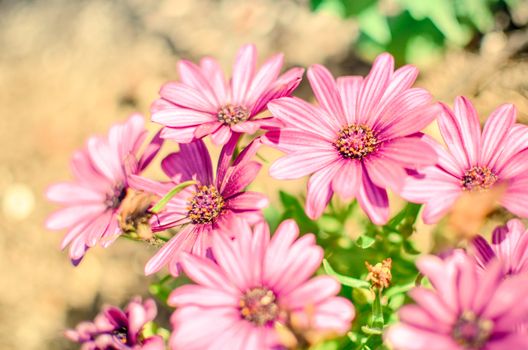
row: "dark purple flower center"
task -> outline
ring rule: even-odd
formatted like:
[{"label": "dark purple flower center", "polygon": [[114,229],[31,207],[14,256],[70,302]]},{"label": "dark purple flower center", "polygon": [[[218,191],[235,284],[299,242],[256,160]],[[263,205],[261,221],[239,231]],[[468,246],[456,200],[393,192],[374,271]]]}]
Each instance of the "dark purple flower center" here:
[{"label": "dark purple flower center", "polygon": [[464,312],[459,318],[453,327],[452,334],[454,340],[463,347],[469,349],[482,349],[492,334],[493,323],[488,320],[479,319],[473,312]]},{"label": "dark purple flower center", "polygon": [[247,320],[258,326],[268,325],[277,319],[279,315],[279,308],[276,302],[276,296],[272,291],[264,287],[259,287],[248,290],[242,297],[239,303],[241,316]]},{"label": "dark purple flower center", "polygon": [[219,109],[217,113],[217,120],[225,125],[231,126],[245,121],[249,118],[250,113],[249,113],[248,109],[243,106],[240,106],[228,104]]},{"label": "dark purple flower center", "polygon": [[127,190],[125,186],[121,184],[117,184],[119,185],[114,186],[113,191],[107,194],[106,198],[105,203],[108,209],[117,209],[126,196],[127,192]]},{"label": "dark purple flower center", "polygon": [[188,204],[188,216],[191,220],[193,224],[205,224],[212,223],[221,213],[225,206],[225,200],[214,185],[207,186],[203,185],[198,187],[198,190],[193,195]]},{"label": "dark purple flower center", "polygon": [[379,142],[376,136],[370,127],[366,125],[362,125],[354,124],[355,125],[350,125],[341,129],[334,144],[335,147],[341,156],[348,159],[356,159],[360,160],[372,153],[376,151],[379,145]]},{"label": "dark purple flower center", "polygon": [[482,166],[474,166],[465,172],[461,180],[461,185],[463,190],[470,191],[480,191],[488,189],[496,182],[498,178],[488,167]]},{"label": "dark purple flower center", "polygon": [[127,344],[128,342],[128,332],[126,327],[122,327],[118,329],[117,329],[112,332],[112,334],[118,341],[119,342],[123,344]]}]

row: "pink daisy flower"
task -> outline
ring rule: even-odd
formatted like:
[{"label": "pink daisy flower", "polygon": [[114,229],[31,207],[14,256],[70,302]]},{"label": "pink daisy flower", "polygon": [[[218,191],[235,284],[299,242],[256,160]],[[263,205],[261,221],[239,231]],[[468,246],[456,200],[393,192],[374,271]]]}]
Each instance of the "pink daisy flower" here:
[{"label": "pink daisy flower", "polygon": [[171,319],[174,329],[170,340],[171,348],[192,350],[207,349],[271,349],[280,344],[276,326],[295,324],[301,327],[343,335],[348,330],[354,315],[354,307],[346,298],[336,297],[341,285],[332,277],[324,275],[309,279],[320,265],[323,257],[323,250],[315,244],[315,236],[309,233],[298,239],[299,231],[294,220],[287,220],[280,225],[271,240],[269,230],[265,223],[256,224],[253,234],[248,225],[242,225],[237,228],[240,232],[237,239],[231,240],[224,235],[214,235],[213,251],[217,264],[210,260],[186,254],[182,260],[183,270],[197,285],[184,285],[174,290],[168,300],[169,304],[177,307]]},{"label": "pink daisy flower", "polygon": [[256,70],[257,51],[254,45],[245,45],[239,51],[233,69],[232,78],[228,83],[217,61],[211,58],[203,58],[199,66],[189,61],[183,60],[178,62],[180,82],[167,82],[160,91],[161,98],[155,101],[151,109],[152,120],[165,126],[161,133],[162,137],[171,139],[179,143],[186,143],[210,135],[214,144],[223,145],[228,141],[232,133],[247,133],[252,134],[269,122],[269,118],[255,119],[255,117],[265,109],[268,102],[279,97],[290,95],[299,84],[304,70],[300,68],[294,68],[279,76],[283,61],[283,54],[277,54],[266,61],[260,69]]},{"label": "pink daisy flower", "polygon": [[404,306],[399,313],[401,323],[389,328],[385,335],[386,340],[397,350],[483,350],[528,349],[528,336],[519,333],[519,325],[528,319],[528,300],[526,296],[528,289],[528,275],[519,275],[506,279],[502,278],[500,261],[494,261],[484,273],[478,273],[479,266],[474,259],[461,251],[457,251],[443,260],[435,256],[426,256],[419,259],[417,264],[419,269],[429,279],[435,290],[418,287],[413,289],[409,294],[417,304]]},{"label": "pink daisy flower", "polygon": [[142,155],[138,157],[138,152],[146,137],[147,133],[144,127],[144,118],[140,115],[134,114],[124,123],[114,125],[110,130],[107,137],[99,136],[94,136],[88,139],[86,147],[74,153],[72,160],[72,171],[75,178],[73,181],[54,184],[48,188],[46,195],[49,200],[65,206],[48,217],[46,227],[51,230],[68,230],[61,244],[61,250],[70,244],[70,258],[76,266],[83,257],[87,249],[94,246],[100,242],[103,247],[109,246],[122,232],[118,220],[120,205],[127,194],[129,174],[138,174],[148,165],[157,153],[163,141],[157,135],[145,149]]},{"label": "pink daisy flower", "polygon": [[528,152],[521,152],[528,147],[528,127],[516,123],[516,108],[510,104],[502,105],[491,114],[485,124],[482,135],[478,116],[471,102],[464,97],[459,97],[455,100],[454,111],[442,104],[443,111],[438,119],[441,134],[448,148],[444,148],[433,142],[431,144],[440,156],[437,165],[420,170],[418,175],[413,178],[409,178],[402,193],[403,197],[413,202],[424,203],[423,220],[427,223],[435,223],[447,213],[458,198],[464,193],[476,191],[484,191],[498,185],[504,186],[505,191],[500,200],[500,204],[516,215],[528,218]]},{"label": "pink daisy flower", "polygon": [[165,350],[163,339],[159,336],[152,336],[145,338],[143,334],[143,328],[149,322],[153,321],[157,313],[157,308],[155,302],[151,299],[147,299],[144,303],[140,298],[136,298],[127,305],[124,311],[114,306],[106,306],[93,322],[82,322],[74,329],[67,330],[64,335],[70,340],[82,344],[81,350]]},{"label": "pink daisy flower", "polygon": [[517,219],[512,219],[504,226],[497,227],[493,232],[491,246],[480,234],[471,241],[472,251],[482,269],[486,268],[488,264],[496,258],[502,262],[505,275],[513,275],[528,272],[528,233],[523,223]]},{"label": "pink daisy flower", "polygon": [[170,273],[178,275],[181,252],[187,252],[201,256],[206,256],[211,245],[211,237],[216,234],[232,235],[237,231],[236,227],[244,220],[254,222],[263,219],[260,210],[268,205],[267,197],[263,194],[244,190],[256,177],[262,165],[250,160],[259,146],[259,142],[254,140],[237,158],[234,163],[230,164],[234,148],[237,141],[234,137],[222,150],[215,178],[209,153],[203,141],[197,140],[189,144],[180,144],[180,151],[169,155],[161,162],[162,169],[173,180],[166,184],[139,177],[133,177],[132,186],[137,189],[163,196],[180,182],[196,179],[197,184],[189,186],[172,198],[162,212],[152,217],[151,226],[154,232],[177,226],[184,227],[151,258],[145,268],[145,274],[152,274],[168,264]]},{"label": "pink daisy flower", "polygon": [[322,214],[335,191],[345,200],[357,199],[360,205],[374,223],[385,224],[390,216],[386,187],[399,192],[407,175],[406,170],[436,163],[435,152],[418,132],[434,120],[437,111],[429,93],[423,89],[411,88],[419,72],[415,67],[405,66],[395,71],[393,59],[389,54],[382,54],[375,61],[371,71],[366,78],[355,76],[339,77],[336,82],[330,72],[321,65],[313,65],[308,72],[308,79],[319,103],[318,107],[297,98],[282,98],[271,102],[267,105],[273,115],[285,124],[284,128],[269,132],[265,135],[265,142],[285,152],[286,156],[276,161],[270,169],[270,175],[278,179],[293,179],[312,174],[308,183],[306,205],[306,214],[314,220]]}]

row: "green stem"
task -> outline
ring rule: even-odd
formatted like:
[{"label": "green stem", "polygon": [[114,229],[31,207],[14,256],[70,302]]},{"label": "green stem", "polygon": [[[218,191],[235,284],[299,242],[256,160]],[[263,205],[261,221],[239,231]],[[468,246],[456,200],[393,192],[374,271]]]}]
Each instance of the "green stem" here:
[{"label": "green stem", "polygon": [[156,203],[150,211],[154,214],[156,214],[160,212],[173,197],[187,187],[197,183],[197,181],[195,180],[191,180],[180,183],[172,189],[162,198]]},{"label": "green stem", "polygon": [[378,329],[382,330],[384,326],[384,320],[382,307],[381,303],[382,293],[381,289],[379,289],[378,288],[376,297],[373,303],[372,310],[372,328]]}]

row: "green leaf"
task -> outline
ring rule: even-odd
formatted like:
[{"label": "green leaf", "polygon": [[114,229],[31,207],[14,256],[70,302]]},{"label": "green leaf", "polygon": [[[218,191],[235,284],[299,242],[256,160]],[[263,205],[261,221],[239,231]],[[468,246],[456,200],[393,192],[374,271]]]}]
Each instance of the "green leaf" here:
[{"label": "green leaf", "polygon": [[151,210],[152,213],[159,213],[173,197],[187,187],[197,183],[197,181],[195,180],[190,180],[181,183],[176,186],[172,189],[162,198],[157,202]]},{"label": "green leaf", "polygon": [[364,249],[366,249],[372,246],[376,241],[376,239],[368,236],[366,235],[361,235],[356,241],[356,245],[361,248]]},{"label": "green leaf", "polygon": [[333,269],[326,259],[323,260],[323,265],[325,272],[329,275],[336,277],[341,284],[347,286],[354,288],[363,288],[367,289],[370,288],[370,284],[368,282],[358,279],[346,276],[344,276],[339,274],[335,271]]},{"label": "green leaf", "polygon": [[361,31],[370,37],[375,41],[381,44],[388,44],[391,40],[391,32],[386,18],[380,12],[376,3],[371,6],[360,13],[357,17]]}]

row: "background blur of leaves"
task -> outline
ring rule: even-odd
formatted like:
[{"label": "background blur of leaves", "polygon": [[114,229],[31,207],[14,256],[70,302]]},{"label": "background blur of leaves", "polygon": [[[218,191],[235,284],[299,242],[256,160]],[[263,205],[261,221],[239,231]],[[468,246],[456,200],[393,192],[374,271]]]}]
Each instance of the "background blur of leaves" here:
[{"label": "background blur of leaves", "polygon": [[522,7],[528,6],[523,0],[309,0],[312,11],[327,10],[335,12],[345,18],[355,18],[360,26],[360,34],[354,44],[360,55],[367,59],[371,59],[380,52],[389,51],[395,56],[399,64],[408,63],[416,63],[430,59],[444,52],[446,48],[451,46],[465,47],[477,41],[483,34],[496,30],[506,31],[526,25],[526,17],[512,15]]}]

